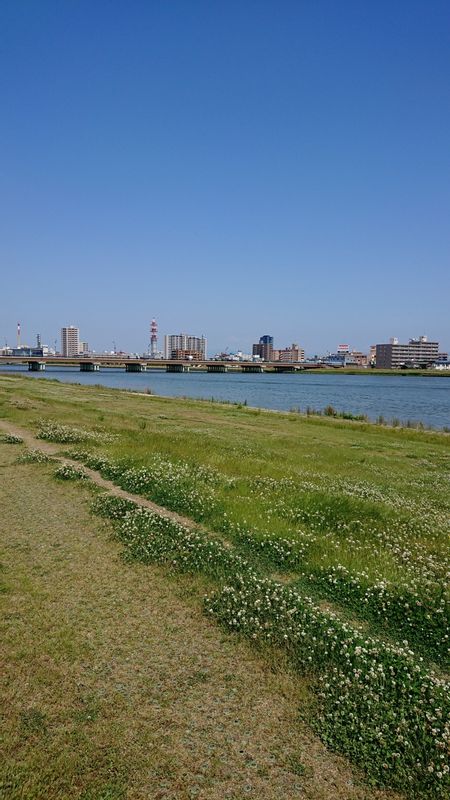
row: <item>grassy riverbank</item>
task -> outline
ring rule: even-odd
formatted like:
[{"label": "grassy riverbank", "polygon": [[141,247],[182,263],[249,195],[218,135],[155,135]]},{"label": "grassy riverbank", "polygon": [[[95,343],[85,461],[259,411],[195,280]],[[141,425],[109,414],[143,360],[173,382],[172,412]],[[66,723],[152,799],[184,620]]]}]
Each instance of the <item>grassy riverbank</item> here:
[{"label": "grassy riverbank", "polygon": [[[133,517],[119,523],[118,534],[132,558],[181,566],[203,581],[210,598],[206,609],[224,625],[260,642],[266,640],[280,652],[286,647],[290,665],[312,685],[311,723],[332,747],[343,751],[367,768],[372,779],[415,796],[441,797],[446,774],[440,759],[442,735],[439,709],[443,699],[441,679],[448,669],[447,597],[450,437],[444,433],[387,428],[359,422],[268,412],[234,406],[140,396],[99,387],[84,387],[3,375],[0,379],[0,421],[37,433],[126,490],[149,499],[201,526],[201,539],[188,538],[177,529],[162,529],[152,519]],[[417,670],[409,688],[369,686],[370,662],[405,680]],[[425,690],[432,722],[426,741],[415,741],[414,726],[421,722],[421,703],[413,698]],[[344,651],[352,652],[353,666],[364,677],[352,687],[343,716],[338,711],[350,675]],[[299,647],[300,628],[285,622],[283,609],[288,601],[295,607],[308,648]],[[261,610],[269,594],[276,617]],[[28,464],[31,475],[49,467]],[[399,713],[397,728],[389,715]],[[329,669],[337,669],[335,687]],[[360,650],[373,653],[369,660]]]}]

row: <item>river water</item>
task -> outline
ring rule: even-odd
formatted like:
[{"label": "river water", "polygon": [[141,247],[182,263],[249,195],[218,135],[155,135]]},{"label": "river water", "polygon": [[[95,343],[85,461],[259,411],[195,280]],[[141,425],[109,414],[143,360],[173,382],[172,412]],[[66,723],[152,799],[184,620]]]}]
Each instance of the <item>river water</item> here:
[{"label": "river water", "polygon": [[132,389],[142,392],[149,390],[156,395],[223,400],[244,403],[254,407],[283,410],[299,409],[303,411],[309,406],[316,409],[322,409],[330,403],[336,410],[366,415],[373,420],[382,414],[388,422],[395,418],[403,421],[418,421],[435,428],[450,426],[450,378],[442,377],[327,374],[306,373],[290,374],[275,374],[271,373],[253,374],[234,373],[212,374],[191,372],[178,374],[157,370],[141,373],[127,373],[119,369],[106,369],[91,373],[82,373],[76,368],[51,367],[41,373],[29,373],[26,367],[0,367],[2,372],[17,372],[38,379],[55,379],[89,385],[99,384],[113,388]]}]

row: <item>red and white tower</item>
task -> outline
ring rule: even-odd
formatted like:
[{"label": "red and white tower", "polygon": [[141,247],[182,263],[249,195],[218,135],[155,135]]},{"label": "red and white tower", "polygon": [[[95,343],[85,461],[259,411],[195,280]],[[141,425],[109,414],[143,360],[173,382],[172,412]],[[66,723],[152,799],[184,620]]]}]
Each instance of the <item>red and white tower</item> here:
[{"label": "red and white tower", "polygon": [[151,358],[157,358],[157,337],[158,329],[156,320],[152,318],[150,329],[150,352]]}]

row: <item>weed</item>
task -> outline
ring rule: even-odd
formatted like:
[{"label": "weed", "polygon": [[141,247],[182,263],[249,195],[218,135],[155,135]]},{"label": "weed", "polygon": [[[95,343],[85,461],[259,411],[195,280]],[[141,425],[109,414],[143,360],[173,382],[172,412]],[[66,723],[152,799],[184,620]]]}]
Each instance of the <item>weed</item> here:
[{"label": "weed", "polygon": [[89,477],[83,469],[79,468],[67,463],[63,463],[56,469],[54,473],[54,477],[60,480],[79,480],[84,481],[89,480]]},{"label": "weed", "polygon": [[21,444],[23,443],[23,439],[19,436],[18,436],[11,434],[0,434],[0,444]]}]

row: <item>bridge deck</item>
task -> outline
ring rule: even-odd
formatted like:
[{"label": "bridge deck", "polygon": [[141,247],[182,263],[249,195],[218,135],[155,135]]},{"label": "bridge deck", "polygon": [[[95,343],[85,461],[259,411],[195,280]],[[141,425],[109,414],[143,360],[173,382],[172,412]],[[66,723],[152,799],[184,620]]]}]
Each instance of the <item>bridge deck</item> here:
[{"label": "bridge deck", "polygon": [[288,363],[276,361],[272,362],[241,362],[208,360],[202,361],[193,361],[168,359],[131,358],[112,356],[96,356],[69,358],[57,356],[0,356],[0,365],[23,365],[40,364],[50,367],[75,367],[91,369],[106,368],[127,368],[131,371],[133,367],[147,369],[165,369],[169,366],[190,367],[191,370],[205,370],[212,373],[221,371],[225,372],[230,370],[241,371],[260,368],[264,371],[298,371],[306,369],[314,369],[324,366],[313,362],[296,362]]}]

